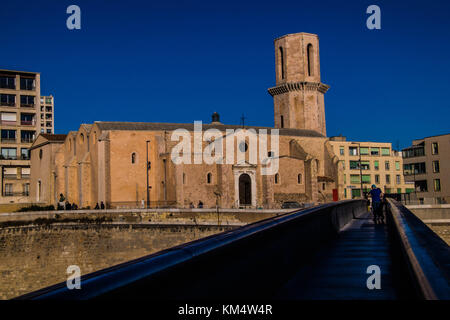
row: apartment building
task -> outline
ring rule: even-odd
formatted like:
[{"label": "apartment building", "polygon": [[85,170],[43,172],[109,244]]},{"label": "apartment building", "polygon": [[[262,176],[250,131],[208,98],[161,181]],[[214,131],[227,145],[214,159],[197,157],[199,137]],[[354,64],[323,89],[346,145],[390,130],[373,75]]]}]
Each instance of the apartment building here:
[{"label": "apartment building", "polygon": [[50,96],[41,96],[40,101],[40,119],[41,123],[40,124],[40,132],[43,133],[50,134],[54,134],[54,98],[51,94]]},{"label": "apartment building", "polygon": [[[41,132],[41,107],[40,84],[40,74],[33,72],[6,70],[0,70],[0,128],[1,132],[0,147],[1,151],[0,160],[0,172],[1,184],[0,203],[24,203],[29,202],[30,174],[30,163],[29,148],[36,137],[37,133]],[[53,113],[53,97],[51,97],[51,103],[43,104],[51,106],[51,127],[52,133],[54,128]],[[44,119],[48,113],[44,112]],[[47,97],[43,97],[45,103]]]},{"label": "apartment building", "polygon": [[346,137],[340,136],[330,138],[330,142],[338,158],[340,167],[343,169],[343,178],[341,182],[344,189],[344,199],[361,198],[361,178],[363,193],[368,192],[373,184],[377,185],[383,192],[388,194],[399,193],[410,193],[414,191],[413,184],[405,181],[403,174],[403,159],[401,153],[392,149],[391,143],[368,142],[358,142],[346,141]]},{"label": "apartment building", "polygon": [[403,168],[405,179],[413,184],[418,201],[423,204],[433,204],[450,203],[450,134],[432,136],[412,141],[412,146],[402,150],[404,163]]}]

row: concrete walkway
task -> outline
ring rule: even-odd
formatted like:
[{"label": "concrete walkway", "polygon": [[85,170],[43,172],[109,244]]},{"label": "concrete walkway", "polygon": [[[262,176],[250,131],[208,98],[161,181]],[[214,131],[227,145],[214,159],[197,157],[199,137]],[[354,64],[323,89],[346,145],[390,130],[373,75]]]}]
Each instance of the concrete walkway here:
[{"label": "concrete walkway", "polygon": [[[353,220],[341,232],[337,240],[318,252],[308,265],[304,267],[292,278],[285,285],[278,293],[277,298],[282,299],[311,299],[332,300],[337,299],[341,300],[352,299],[364,300],[381,299],[398,299],[393,281],[392,270],[391,251],[389,246],[387,225],[375,225],[368,214],[361,218]],[[381,270],[381,289],[368,290],[366,283],[371,274],[367,274],[367,268],[372,265],[378,265]]]}]

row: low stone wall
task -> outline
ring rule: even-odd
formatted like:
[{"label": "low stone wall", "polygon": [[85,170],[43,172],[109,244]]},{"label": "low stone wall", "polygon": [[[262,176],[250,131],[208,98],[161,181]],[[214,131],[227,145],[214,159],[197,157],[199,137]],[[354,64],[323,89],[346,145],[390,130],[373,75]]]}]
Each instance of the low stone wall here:
[{"label": "low stone wall", "polygon": [[10,226],[13,222],[26,224],[37,219],[47,219],[63,221],[63,220],[86,219],[98,220],[102,219],[110,222],[131,223],[172,224],[187,224],[242,225],[254,222],[292,211],[293,209],[264,210],[248,209],[220,209],[217,211],[214,209],[110,209],[106,210],[70,210],[46,211],[24,212],[0,213],[0,229],[2,226]]},{"label": "low stone wall", "polygon": [[426,222],[430,222],[427,220],[448,220],[450,223],[450,204],[442,204],[440,205],[407,205],[406,207],[417,216],[417,217]]},{"label": "low stone wall", "polygon": [[61,224],[0,228],[0,299],[8,299],[57,283],[68,280],[67,267],[71,265],[76,265],[80,267],[82,275],[147,255],[152,253],[214,234],[235,228],[234,226],[224,226],[168,225],[134,224],[97,224]]},{"label": "low stone wall", "polygon": [[79,210],[0,213],[0,299],[7,299],[67,280],[66,270],[69,265],[78,265],[83,275],[165,249],[263,219],[281,214],[293,210],[243,210],[235,209],[215,211],[211,209],[114,209],[110,210]]}]

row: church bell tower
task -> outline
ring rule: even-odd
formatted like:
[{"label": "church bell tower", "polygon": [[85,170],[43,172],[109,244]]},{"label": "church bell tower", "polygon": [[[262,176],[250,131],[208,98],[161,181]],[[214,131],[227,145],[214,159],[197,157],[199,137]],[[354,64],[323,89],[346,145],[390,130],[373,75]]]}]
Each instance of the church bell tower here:
[{"label": "church bell tower", "polygon": [[326,137],[326,129],[324,103],[324,95],[330,86],[321,83],[320,72],[319,45],[318,36],[314,34],[304,33],[287,34],[279,38],[275,39],[276,86],[268,89],[268,91],[274,99],[274,108],[275,128],[289,128],[315,130]]}]

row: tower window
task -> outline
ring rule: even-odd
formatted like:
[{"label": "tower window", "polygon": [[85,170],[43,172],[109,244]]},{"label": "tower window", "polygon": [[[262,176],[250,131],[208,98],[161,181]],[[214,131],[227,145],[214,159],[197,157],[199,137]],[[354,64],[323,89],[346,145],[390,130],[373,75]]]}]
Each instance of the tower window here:
[{"label": "tower window", "polygon": [[313,48],[312,44],[308,44],[307,49],[307,56],[308,72],[308,76],[313,76],[313,62],[314,57]]},{"label": "tower window", "polygon": [[279,174],[277,174],[279,173],[275,174],[274,180],[275,184],[279,184]]},{"label": "tower window", "polygon": [[298,174],[297,179],[297,183],[300,184],[302,183],[302,175],[300,174]]},{"label": "tower window", "polygon": [[207,184],[211,184],[212,180],[212,175],[213,174],[209,173],[207,175]]},{"label": "tower window", "polygon": [[280,60],[281,70],[281,79],[284,79],[285,77],[284,57],[283,48],[281,47],[279,47]]},{"label": "tower window", "polygon": [[131,163],[134,164],[136,163],[136,153],[133,152],[131,155]]},{"label": "tower window", "polygon": [[284,128],[284,119],[282,115],[280,118],[281,123],[280,124],[281,128]]}]

